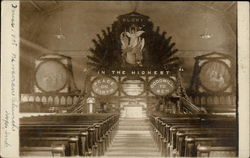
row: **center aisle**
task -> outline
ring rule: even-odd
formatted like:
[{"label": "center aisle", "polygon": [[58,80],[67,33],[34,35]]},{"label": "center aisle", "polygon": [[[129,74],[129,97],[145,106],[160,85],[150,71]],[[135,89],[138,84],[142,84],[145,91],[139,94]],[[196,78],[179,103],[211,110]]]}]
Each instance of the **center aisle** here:
[{"label": "center aisle", "polygon": [[116,135],[113,141],[113,142],[104,156],[111,157],[160,157],[160,153],[157,148],[155,143],[150,133],[150,128],[149,121],[146,116],[145,117],[139,118],[120,118],[119,127]]}]

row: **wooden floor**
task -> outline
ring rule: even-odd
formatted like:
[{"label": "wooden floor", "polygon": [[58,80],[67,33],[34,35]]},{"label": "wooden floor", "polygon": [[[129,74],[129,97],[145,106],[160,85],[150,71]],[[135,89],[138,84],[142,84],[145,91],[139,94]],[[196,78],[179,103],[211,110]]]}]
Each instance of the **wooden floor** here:
[{"label": "wooden floor", "polygon": [[160,157],[160,153],[157,148],[152,136],[151,136],[149,127],[150,128],[148,119],[145,115],[145,117],[139,118],[120,118],[119,127],[116,135],[111,146],[109,148],[105,155],[105,156],[110,157]]}]

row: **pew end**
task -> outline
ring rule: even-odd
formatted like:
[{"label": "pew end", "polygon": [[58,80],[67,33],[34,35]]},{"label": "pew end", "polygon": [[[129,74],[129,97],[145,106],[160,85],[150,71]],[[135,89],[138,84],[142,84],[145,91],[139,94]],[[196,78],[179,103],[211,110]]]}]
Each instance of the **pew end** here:
[{"label": "pew end", "polygon": [[236,147],[228,146],[210,146],[202,145],[198,145],[197,150],[197,156],[200,157],[236,157],[237,153],[237,151]]},{"label": "pew end", "polygon": [[54,157],[54,156],[58,157],[62,157],[66,156],[66,149],[65,145],[61,144],[63,145],[53,145],[50,147],[31,147],[25,146],[20,148],[20,156],[50,156]]}]

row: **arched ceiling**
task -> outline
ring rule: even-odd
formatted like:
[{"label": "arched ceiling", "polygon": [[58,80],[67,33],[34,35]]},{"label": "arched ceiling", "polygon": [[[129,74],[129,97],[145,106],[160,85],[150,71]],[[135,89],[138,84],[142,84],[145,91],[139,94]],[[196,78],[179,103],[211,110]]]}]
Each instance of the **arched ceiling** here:
[{"label": "arched ceiling", "polygon": [[[217,2],[212,1],[202,2],[198,1],[188,2],[183,1],[171,2],[162,1],[156,2],[144,1],[146,2],[139,1],[135,2],[127,1],[57,1],[25,1],[21,2],[21,37],[50,50],[75,51],[83,50],[84,51],[93,46],[92,39],[95,38],[97,33],[101,33],[101,30],[112,24],[119,15],[128,13],[132,11],[136,8],[138,12],[149,16],[155,26],[160,26],[160,31],[166,31],[168,35],[172,36],[177,48],[180,50],[186,50],[190,51],[195,50],[200,51],[219,51],[223,53],[235,54],[236,46],[236,2],[231,1]],[[206,29],[213,37],[209,39],[203,39],[199,37]],[[57,39],[55,35],[59,33],[60,27],[66,38],[61,40]]]},{"label": "arched ceiling", "polygon": [[[153,1],[135,1],[68,1],[54,0],[46,1],[26,0],[21,2],[20,25],[21,47],[21,69],[27,71],[32,71],[34,66],[34,62],[41,54],[58,52],[72,57],[73,71],[78,88],[83,87],[82,80],[85,74],[84,72],[87,67],[85,55],[87,55],[89,48],[93,46],[92,39],[96,38],[96,34],[101,33],[101,30],[112,25],[118,16],[132,11],[136,8],[136,12],[149,16],[155,27],[159,26],[161,32],[165,31],[169,35],[173,37],[172,39],[176,44],[176,48],[180,50],[177,55],[183,58],[185,71],[183,73],[184,79],[184,83],[188,88],[192,74],[194,62],[194,56],[201,55],[215,51],[236,56],[236,40],[237,24],[236,13],[237,3],[233,1],[216,2],[212,1],[191,1],[187,2],[183,1]],[[208,33],[214,35],[209,39],[203,39],[199,36],[204,33],[207,28]],[[60,25],[61,27],[61,32],[65,35],[65,39],[58,39],[56,35],[60,33]],[[22,81],[30,82],[24,75]]]}]

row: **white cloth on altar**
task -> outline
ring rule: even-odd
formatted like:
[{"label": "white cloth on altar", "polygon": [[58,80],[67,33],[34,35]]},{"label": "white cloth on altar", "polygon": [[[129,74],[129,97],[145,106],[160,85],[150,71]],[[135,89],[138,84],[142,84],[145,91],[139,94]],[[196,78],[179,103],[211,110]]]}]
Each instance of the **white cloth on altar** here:
[{"label": "white cloth on altar", "polygon": [[131,106],[127,106],[129,107],[124,107],[125,113],[125,117],[128,118],[142,118],[143,116],[143,111],[142,106],[137,106],[133,107]]}]

